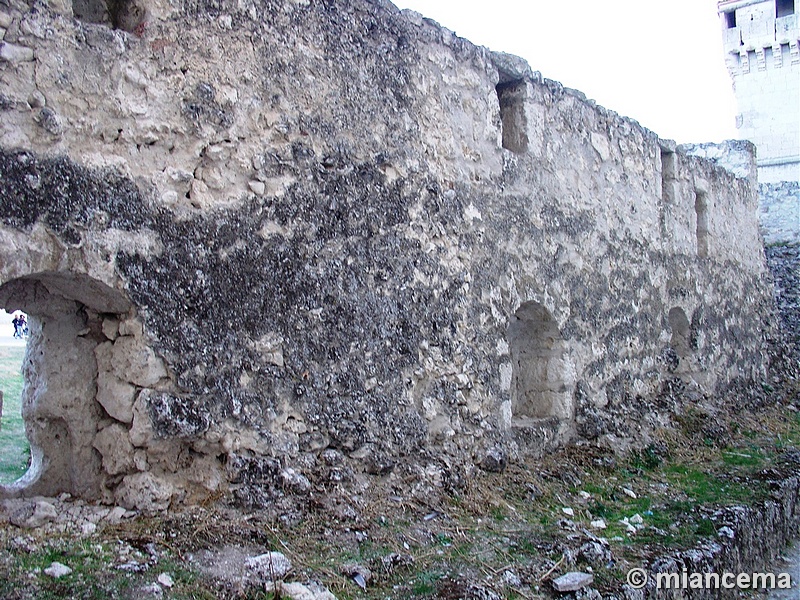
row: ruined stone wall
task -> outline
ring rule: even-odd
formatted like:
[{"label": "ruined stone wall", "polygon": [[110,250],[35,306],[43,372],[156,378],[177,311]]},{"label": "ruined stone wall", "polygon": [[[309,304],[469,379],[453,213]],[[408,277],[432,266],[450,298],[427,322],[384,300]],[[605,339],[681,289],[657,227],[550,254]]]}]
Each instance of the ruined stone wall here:
[{"label": "ruined stone wall", "polygon": [[641,443],[670,416],[661,391],[676,380],[702,398],[764,375],[771,303],[756,218],[755,184],[685,152],[632,122],[533,72],[522,60],[479,48],[422,18],[377,0],[194,2],[133,6],[116,28],[73,18],[73,7],[62,2],[0,5],[0,25],[5,29],[0,66],[0,304],[32,314],[23,406],[35,463],[24,480],[2,491],[6,495],[67,492],[147,510],[229,488],[244,502],[261,505],[288,488],[302,494],[310,467],[331,448],[348,455],[358,470],[382,475],[407,458],[427,454],[446,464],[535,455],[579,437],[613,445]]}]

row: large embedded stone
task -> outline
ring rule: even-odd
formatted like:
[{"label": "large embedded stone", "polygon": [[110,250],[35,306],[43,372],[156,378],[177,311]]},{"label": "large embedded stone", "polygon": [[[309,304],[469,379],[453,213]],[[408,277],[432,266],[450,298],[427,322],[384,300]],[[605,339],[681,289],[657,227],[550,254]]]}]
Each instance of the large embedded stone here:
[{"label": "large embedded stone", "polygon": [[133,406],[137,391],[135,386],[122,380],[113,373],[108,371],[99,371],[97,382],[97,400],[111,417],[123,423],[131,423],[133,416]]},{"label": "large embedded stone", "polygon": [[153,349],[146,345],[141,338],[130,336],[121,336],[116,339],[112,348],[112,369],[119,379],[126,381],[141,387],[151,387],[168,375],[162,360],[155,356]]},{"label": "large embedded stone", "polygon": [[151,512],[168,509],[175,490],[174,486],[168,481],[149,472],[127,475],[115,492],[115,500],[122,506],[128,509],[133,509]]},{"label": "large embedded stone", "polygon": [[101,453],[103,468],[108,474],[113,475],[124,473],[134,469],[134,447],[130,440],[128,429],[120,424],[113,424],[98,432],[95,438],[94,447]]},{"label": "large embedded stone", "polygon": [[552,582],[554,589],[559,592],[567,592],[576,591],[590,585],[593,581],[593,575],[588,573],[578,572],[570,572],[559,577]]}]

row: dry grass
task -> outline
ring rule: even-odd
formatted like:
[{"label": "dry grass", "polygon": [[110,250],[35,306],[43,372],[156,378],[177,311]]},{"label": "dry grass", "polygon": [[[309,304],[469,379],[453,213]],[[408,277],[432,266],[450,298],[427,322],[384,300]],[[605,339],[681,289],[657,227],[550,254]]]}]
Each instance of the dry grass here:
[{"label": "dry grass", "polygon": [[[759,472],[781,468],[785,450],[800,447],[800,415],[786,403],[752,413],[730,411],[713,419],[714,429],[703,426],[710,420],[697,411],[679,420],[677,428],[662,431],[654,444],[622,457],[592,445],[572,446],[545,458],[511,465],[502,473],[474,472],[463,488],[455,491],[429,484],[414,465],[399,465],[391,475],[358,479],[364,484],[351,487],[318,481],[311,495],[295,499],[292,509],[300,517],[282,521],[280,514],[233,509],[225,496],[211,499],[204,505],[153,517],[142,517],[100,530],[86,547],[103,548],[90,563],[99,590],[123,589],[119,573],[99,566],[120,545],[141,551],[154,545],[167,557],[162,565],[136,577],[149,582],[158,570],[183,568],[169,598],[265,599],[270,596],[260,588],[241,589],[233,582],[208,579],[190,558],[200,551],[235,546],[283,552],[294,564],[292,580],[321,582],[339,598],[448,598],[477,597],[488,589],[504,598],[550,598],[550,580],[567,571],[593,568],[596,588],[603,592],[618,591],[627,570],[677,548],[688,548],[717,533],[710,513],[718,506],[758,502],[766,493]],[[0,573],[11,585],[32,585],[25,566],[32,559],[13,550],[13,531],[4,532],[0,554],[6,558]],[[365,591],[342,571],[348,562],[368,567],[373,575]],[[584,553],[584,544],[598,540],[610,552],[606,559],[598,560]],[[46,555],[60,540],[40,539],[31,555]],[[621,519],[640,515],[643,527],[631,534]],[[590,522],[604,518],[607,529],[591,529]]]}]

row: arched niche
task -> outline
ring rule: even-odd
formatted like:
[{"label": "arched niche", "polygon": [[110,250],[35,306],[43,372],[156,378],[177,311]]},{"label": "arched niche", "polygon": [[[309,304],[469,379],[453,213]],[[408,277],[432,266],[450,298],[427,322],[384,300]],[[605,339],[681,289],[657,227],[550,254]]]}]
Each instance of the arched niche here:
[{"label": "arched niche", "polygon": [[691,355],[691,328],[690,323],[684,310],[679,307],[674,307],[670,309],[668,317],[671,331],[671,339],[670,344],[680,361],[687,358]]},{"label": "arched niche", "polygon": [[508,340],[512,366],[511,399],[512,424],[523,424],[527,421],[554,417],[561,420],[571,419],[574,411],[572,387],[568,373],[566,346],[556,322],[548,310],[540,303],[531,301],[525,303],[511,316],[508,327]]}]

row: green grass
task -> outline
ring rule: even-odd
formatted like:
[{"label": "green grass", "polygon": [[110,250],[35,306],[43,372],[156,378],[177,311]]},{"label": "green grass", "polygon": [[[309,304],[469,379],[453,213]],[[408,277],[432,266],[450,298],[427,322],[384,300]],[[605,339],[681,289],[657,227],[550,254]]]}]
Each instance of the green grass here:
[{"label": "green grass", "polygon": [[9,484],[24,474],[27,468],[30,454],[30,447],[24,431],[24,425],[21,412],[21,395],[23,384],[23,378],[21,372],[21,367],[25,351],[25,347],[0,347],[0,389],[4,393],[2,420],[0,426],[0,484]]},{"label": "green grass", "polygon": [[[139,597],[138,590],[143,584],[154,582],[160,573],[168,573],[173,579],[175,586],[168,597],[181,600],[214,598],[199,583],[198,574],[189,569],[182,561],[164,557],[157,565],[148,566],[142,573],[124,572],[112,567],[119,562],[113,547],[108,542],[103,543],[87,540],[78,541],[55,537],[43,546],[30,553],[16,553],[17,559],[0,580],[0,597],[34,597],[40,600],[79,598],[87,600],[105,600],[109,598],[128,598]],[[71,568],[74,572],[55,580],[43,573],[55,560]],[[147,566],[147,557],[135,551],[130,558]],[[25,582],[26,590],[19,589],[20,582]],[[1,554],[11,548],[0,548]]]}]

